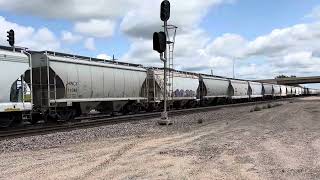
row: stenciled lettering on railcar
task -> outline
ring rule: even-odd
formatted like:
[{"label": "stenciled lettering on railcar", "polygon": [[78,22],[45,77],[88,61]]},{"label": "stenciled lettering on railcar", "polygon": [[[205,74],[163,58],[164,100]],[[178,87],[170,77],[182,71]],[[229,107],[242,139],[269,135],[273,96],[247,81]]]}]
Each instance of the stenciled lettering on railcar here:
[{"label": "stenciled lettering on railcar", "polygon": [[79,82],[71,81],[73,82],[67,82],[66,87],[66,94],[68,98],[76,98],[78,94],[79,86]]},{"label": "stenciled lettering on railcar", "polygon": [[187,90],[189,89],[185,90],[181,89],[176,89],[173,93],[173,97],[194,97],[196,96],[196,92],[192,90]]}]

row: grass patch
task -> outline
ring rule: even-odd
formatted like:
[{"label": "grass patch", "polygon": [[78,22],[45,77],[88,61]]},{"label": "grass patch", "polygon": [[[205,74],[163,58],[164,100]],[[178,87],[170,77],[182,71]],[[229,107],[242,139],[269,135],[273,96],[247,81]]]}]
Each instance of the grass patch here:
[{"label": "grass patch", "polygon": [[276,105],[275,103],[273,107],[276,107],[284,105],[280,103],[276,103]]},{"label": "grass patch", "polygon": [[263,109],[261,107],[257,106],[254,108],[254,111],[261,111]]},{"label": "grass patch", "polygon": [[251,108],[250,112],[262,111],[260,110],[266,109],[270,109],[276,107],[284,105],[280,103],[270,104],[269,102],[269,104],[261,106],[255,106],[252,110]]}]

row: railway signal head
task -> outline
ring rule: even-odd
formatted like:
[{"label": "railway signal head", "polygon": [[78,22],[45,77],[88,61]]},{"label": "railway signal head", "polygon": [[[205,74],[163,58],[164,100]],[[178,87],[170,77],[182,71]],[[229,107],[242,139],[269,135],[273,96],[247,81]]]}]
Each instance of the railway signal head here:
[{"label": "railway signal head", "polygon": [[14,46],[15,42],[15,35],[14,30],[11,29],[11,30],[6,33],[8,34],[7,37],[8,37],[7,41],[8,41],[10,46]]},{"label": "railway signal head", "polygon": [[161,4],[161,8],[159,9],[161,9],[160,13],[160,17],[162,21],[168,21],[170,17],[170,2],[168,0],[164,0]]},{"label": "railway signal head", "polygon": [[155,32],[153,35],[153,50],[158,51],[156,52],[162,53],[166,51],[166,34],[163,32]]}]

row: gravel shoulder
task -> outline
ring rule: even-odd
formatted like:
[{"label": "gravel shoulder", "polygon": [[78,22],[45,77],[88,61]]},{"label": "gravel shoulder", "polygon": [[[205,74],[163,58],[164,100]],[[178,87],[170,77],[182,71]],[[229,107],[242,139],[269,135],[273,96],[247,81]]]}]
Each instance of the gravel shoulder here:
[{"label": "gravel shoulder", "polygon": [[[103,127],[31,137],[0,141],[0,179],[320,179],[320,97],[308,97],[292,102],[283,102],[281,106],[254,112],[250,112],[254,107],[239,107],[224,109],[203,113],[174,117],[172,126],[158,126],[155,119],[134,123],[126,123]],[[203,123],[199,124],[198,119],[203,119]]]}]

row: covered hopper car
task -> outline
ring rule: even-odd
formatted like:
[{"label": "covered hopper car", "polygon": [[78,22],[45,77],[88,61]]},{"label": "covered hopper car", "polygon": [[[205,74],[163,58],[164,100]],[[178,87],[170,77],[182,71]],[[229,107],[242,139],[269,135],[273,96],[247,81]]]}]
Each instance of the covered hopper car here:
[{"label": "covered hopper car", "polygon": [[30,84],[26,82],[31,79],[27,76],[30,69],[30,63],[28,55],[21,52],[12,52],[4,49],[0,49],[0,70],[1,74],[0,83],[0,127],[7,126],[12,123],[17,123],[21,122],[24,115],[32,110],[31,93]]},{"label": "covered hopper car", "polygon": [[[113,115],[119,113],[123,114],[147,111],[160,111],[163,107],[164,95],[164,75],[163,68],[145,67],[141,65],[74,55],[47,51],[42,52],[21,50],[14,52],[9,48],[0,47],[0,71],[2,75],[0,81],[0,127],[18,124],[24,121],[35,123],[40,120],[49,121],[68,121],[82,115],[86,115],[94,112]],[[168,77],[167,96],[169,108],[188,108],[238,102],[251,101],[270,98],[305,95],[316,95],[320,93],[318,90],[280,85],[270,84],[264,84],[257,82],[175,70],[169,68]]]},{"label": "covered hopper car", "polygon": [[[199,85],[199,74],[194,73],[172,70],[170,73],[172,78],[168,78],[167,94],[168,106],[175,107],[194,107],[199,100],[197,93]],[[146,81],[146,85],[147,89],[147,94],[143,95],[148,98],[148,106],[147,104],[149,110],[159,109],[163,107],[164,93],[164,73],[163,69],[159,68],[148,68],[148,77]],[[171,79],[171,83],[170,80]]]},{"label": "covered hopper car", "polygon": [[32,52],[32,72],[33,76],[32,85],[33,88],[34,106],[39,111],[47,118],[60,119],[66,120],[71,119],[82,114],[86,114],[93,110],[105,113],[107,112],[130,111],[140,106],[147,98],[143,97],[142,86],[146,79],[147,75],[147,70],[138,65],[130,64],[122,64],[85,57],[71,56],[64,54],[59,54],[51,52]]}]

